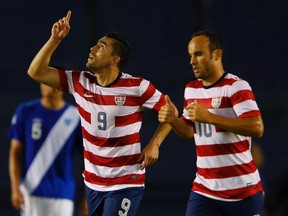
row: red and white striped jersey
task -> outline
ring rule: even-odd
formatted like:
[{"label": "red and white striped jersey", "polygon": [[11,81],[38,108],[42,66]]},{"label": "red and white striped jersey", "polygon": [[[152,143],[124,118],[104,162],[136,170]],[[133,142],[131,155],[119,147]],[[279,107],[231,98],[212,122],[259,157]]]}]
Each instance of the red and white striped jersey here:
[{"label": "red and white striped jersey", "polygon": [[[196,134],[194,136],[195,140],[197,157],[197,170],[196,177],[193,183],[192,190],[208,197],[220,200],[232,201],[239,200],[252,195],[263,190],[259,174],[257,169],[253,161],[250,150],[251,146],[251,138],[226,131],[211,124],[195,122],[194,125]],[[184,106],[182,118],[188,119],[188,115],[185,107],[196,100],[201,103],[212,113],[219,115],[234,118],[239,117],[246,118],[244,117],[261,116],[260,112],[250,85],[246,81],[226,72],[221,79],[212,86],[204,87],[201,80],[196,80],[189,83],[185,86],[184,101]]]},{"label": "red and white striped jersey", "polygon": [[70,92],[74,97],[80,114],[81,120],[84,149],[84,160],[85,170],[83,173],[85,183],[89,188],[100,191],[108,191],[121,189],[129,187],[144,186],[145,176],[145,170],[138,169],[140,165],[137,161],[141,152],[141,147],[139,133],[141,127],[144,108],[152,109],[158,111],[165,103],[165,96],[160,92],[148,81],[140,77],[134,77],[126,73],[120,73],[115,82],[105,87],[98,85],[95,75],[87,71],[60,71],[61,90]]}]

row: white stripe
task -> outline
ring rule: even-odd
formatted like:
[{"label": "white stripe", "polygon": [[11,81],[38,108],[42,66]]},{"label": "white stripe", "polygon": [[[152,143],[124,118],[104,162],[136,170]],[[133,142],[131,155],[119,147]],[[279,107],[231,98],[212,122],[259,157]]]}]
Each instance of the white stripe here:
[{"label": "white stripe", "polygon": [[231,89],[231,93],[232,95],[238,92],[239,91],[245,90],[252,91],[252,90],[248,82],[244,80],[239,80],[235,82],[234,82]]},{"label": "white stripe", "polygon": [[113,167],[101,166],[95,165],[91,163],[86,159],[84,159],[85,169],[85,170],[98,176],[100,176],[104,178],[112,178],[126,175],[135,174],[144,174],[145,172],[145,171],[140,169],[140,164],[130,165],[118,167]]},{"label": "white stripe", "polygon": [[123,189],[134,187],[144,187],[144,184],[124,184],[108,185],[109,186],[104,185],[100,185],[92,184],[84,180],[85,185],[90,188],[97,191],[114,191],[118,190]]},{"label": "white stripe", "polygon": [[[46,173],[66,142],[66,141],[77,126],[79,120],[79,116],[76,108],[70,106],[62,115],[58,120],[50,131],[46,138],[46,139],[36,155],[27,172],[25,178],[21,184],[21,188],[27,193],[31,194],[36,188],[39,184],[41,180]],[[68,126],[65,122],[66,118],[72,119],[71,123]],[[65,128],[65,130],[62,129]]]},{"label": "white stripe", "polygon": [[203,185],[211,190],[216,191],[226,190],[235,189],[246,187],[257,184],[260,180],[258,170],[257,170],[253,173],[249,174],[240,176],[241,177],[234,177],[218,179],[206,179],[202,176],[197,173],[196,176],[195,182],[196,182]]},{"label": "white stripe", "polygon": [[141,152],[141,148],[140,143],[136,143],[131,145],[116,147],[101,147],[94,145],[90,143],[85,139],[83,139],[83,142],[86,150],[95,154],[98,156],[110,158],[111,157],[117,157],[138,154]]},{"label": "white stripe", "polygon": [[242,102],[235,105],[233,108],[237,114],[239,116],[244,113],[255,110],[259,110],[257,103],[253,100],[246,100]]},{"label": "white stripe", "polygon": [[249,150],[248,151],[241,153],[235,154],[231,154],[216,156],[208,156],[202,157],[198,156],[197,159],[197,167],[202,168],[222,168],[222,167],[238,165],[245,164],[251,162],[252,158],[252,157]]},{"label": "white stripe", "polygon": [[231,97],[231,96],[239,91],[243,90],[247,90],[251,91],[251,88],[247,81],[243,80],[239,80],[235,82],[234,81],[233,85],[228,85],[206,89],[200,88],[193,88],[189,87],[185,88],[184,96],[187,100],[188,99],[192,97],[196,99],[199,98],[207,98],[220,97],[218,96],[225,97]]},{"label": "white stripe", "polygon": [[105,138],[109,137],[110,138],[116,138],[120,136],[123,136],[131,134],[138,133],[140,130],[142,123],[141,121],[129,125],[121,126],[117,126],[116,128],[114,124],[108,125],[108,129],[106,130],[99,130],[97,124],[93,124],[93,123],[97,123],[96,121],[92,121],[91,124],[87,122],[83,119],[80,119],[84,121],[82,121],[82,127],[84,127],[87,132],[93,136],[96,136]]},{"label": "white stripe", "polygon": [[229,144],[243,141],[248,140],[249,144],[251,139],[252,138],[243,136],[237,134],[233,134],[232,132],[216,132],[213,134],[213,138],[211,137],[204,137],[206,136],[199,137],[199,134],[195,134],[194,137],[198,147],[199,146],[210,144]]}]

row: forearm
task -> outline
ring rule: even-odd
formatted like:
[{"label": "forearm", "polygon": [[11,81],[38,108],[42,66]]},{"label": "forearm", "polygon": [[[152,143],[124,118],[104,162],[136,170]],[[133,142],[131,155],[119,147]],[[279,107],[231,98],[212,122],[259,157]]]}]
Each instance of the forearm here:
[{"label": "forearm", "polygon": [[188,139],[192,139],[194,136],[194,129],[192,125],[190,125],[184,120],[180,118],[176,118],[170,123],[174,131],[181,137]]},{"label": "forearm", "polygon": [[20,158],[21,158],[20,155],[16,155],[12,153],[10,153],[9,164],[9,173],[10,177],[11,187],[12,192],[19,190],[20,183],[21,179],[21,168],[22,166]]},{"label": "forearm", "polygon": [[215,125],[215,126],[234,133],[237,134],[245,136],[249,136],[259,138],[263,137],[262,136],[264,131],[264,127],[263,122],[261,117],[257,116],[258,117],[240,118],[230,118],[213,114],[211,113],[208,124],[209,123]]},{"label": "forearm", "polygon": [[54,81],[58,79],[58,72],[56,69],[49,67],[49,64],[52,56],[59,44],[60,44],[61,40],[57,38],[55,38],[51,36],[49,39],[35,56],[30,65],[28,71],[28,75],[35,80],[39,82],[47,84],[53,87],[57,88],[59,87],[59,83]]},{"label": "forearm", "polygon": [[162,143],[171,130],[172,128],[170,124],[166,123],[160,123],[154,135],[151,140],[152,142],[150,143],[154,143],[159,148]]}]

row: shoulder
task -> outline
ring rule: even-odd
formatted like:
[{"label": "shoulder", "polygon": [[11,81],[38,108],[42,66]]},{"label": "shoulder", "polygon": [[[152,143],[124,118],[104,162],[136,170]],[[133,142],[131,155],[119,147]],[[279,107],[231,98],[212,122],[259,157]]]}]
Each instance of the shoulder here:
[{"label": "shoulder", "polygon": [[200,79],[195,80],[191,81],[186,84],[185,88],[202,88],[203,87],[202,80]]},{"label": "shoulder", "polygon": [[35,108],[33,107],[37,107],[41,105],[40,103],[40,99],[35,100],[29,101],[19,104],[17,107],[18,112],[20,110],[29,110]]},{"label": "shoulder", "polygon": [[122,74],[119,80],[116,85],[119,86],[123,86],[124,88],[124,86],[128,87],[139,86],[144,82],[150,82],[148,81],[142,77],[134,76],[127,73],[123,73],[122,71]]},{"label": "shoulder", "polygon": [[248,89],[250,90],[251,88],[249,83],[244,79],[237,76],[233,74],[227,73],[227,74],[224,79],[224,81],[225,85],[229,85],[234,88],[239,89]]},{"label": "shoulder", "polygon": [[139,76],[135,76],[127,73],[122,72],[121,79],[125,79],[138,80],[144,80],[144,78]]}]

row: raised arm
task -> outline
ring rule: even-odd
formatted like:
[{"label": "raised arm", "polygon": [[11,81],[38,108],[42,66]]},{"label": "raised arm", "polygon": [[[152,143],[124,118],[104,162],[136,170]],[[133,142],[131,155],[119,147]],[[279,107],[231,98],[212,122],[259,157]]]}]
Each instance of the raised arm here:
[{"label": "raised arm", "polygon": [[194,137],[194,130],[193,126],[184,120],[180,118],[178,118],[178,112],[176,107],[170,99],[168,95],[166,95],[166,103],[165,105],[161,107],[160,111],[158,113],[158,119],[160,123],[169,123],[172,127],[175,132],[181,137],[185,138],[190,139]]},{"label": "raised arm", "polygon": [[35,80],[55,88],[60,88],[60,82],[58,72],[58,70],[54,68],[48,66],[50,62],[52,56],[54,52],[63,39],[66,37],[69,32],[70,28],[70,24],[69,23],[71,15],[71,11],[68,11],[67,15],[58,21],[52,26],[51,35],[47,42],[44,45],[36,55],[32,61],[29,67],[28,71],[28,75]]}]

